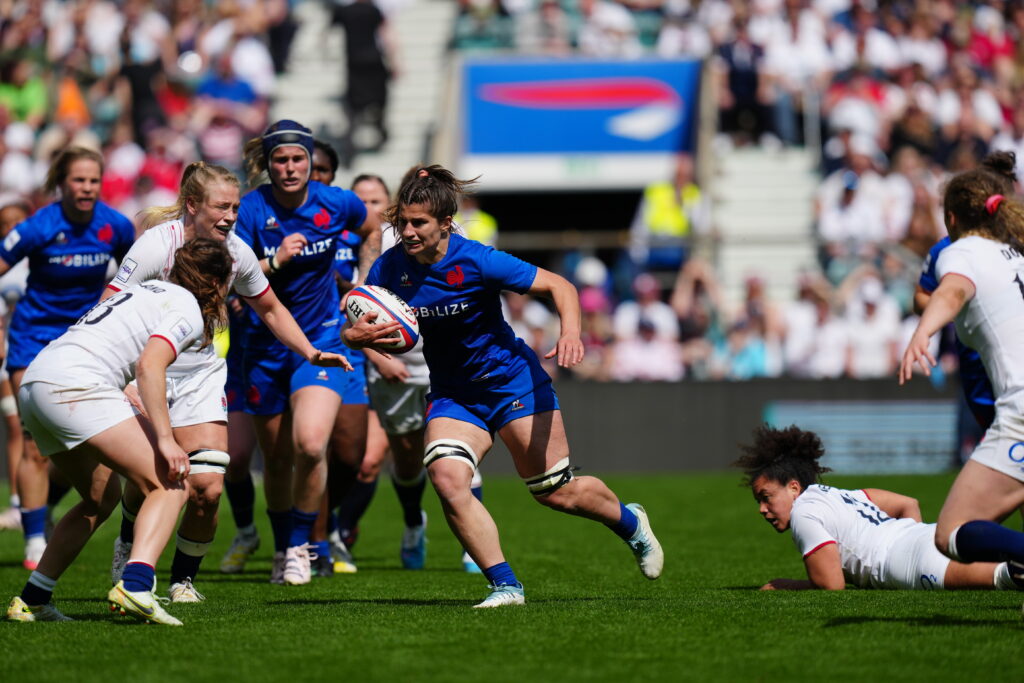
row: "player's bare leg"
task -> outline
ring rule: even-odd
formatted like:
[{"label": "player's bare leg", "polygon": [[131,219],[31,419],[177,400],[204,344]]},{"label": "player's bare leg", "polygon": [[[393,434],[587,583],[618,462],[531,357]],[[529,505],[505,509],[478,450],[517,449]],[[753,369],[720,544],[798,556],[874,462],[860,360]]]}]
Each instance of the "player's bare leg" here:
[{"label": "player's bare leg", "polygon": [[[34,441],[27,432],[23,432],[23,449],[17,472],[17,489],[20,497],[21,521],[25,539],[25,553],[24,566],[30,570],[35,569],[46,546],[45,533],[47,514],[47,499],[49,487],[48,460],[40,452]],[[22,368],[11,371],[11,384],[13,392],[17,394],[26,369]]]}]

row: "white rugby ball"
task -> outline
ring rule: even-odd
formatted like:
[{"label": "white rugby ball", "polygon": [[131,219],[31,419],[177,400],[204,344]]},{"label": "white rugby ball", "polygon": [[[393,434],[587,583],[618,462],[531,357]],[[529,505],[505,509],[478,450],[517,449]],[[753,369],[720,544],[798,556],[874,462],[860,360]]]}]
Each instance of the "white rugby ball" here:
[{"label": "white rugby ball", "polygon": [[370,312],[378,313],[373,324],[381,324],[397,321],[402,325],[396,332],[393,340],[381,345],[390,352],[403,353],[415,346],[419,338],[418,321],[408,304],[388,289],[378,286],[361,285],[350,291],[346,303],[346,312],[349,322],[354,324],[364,315]]}]

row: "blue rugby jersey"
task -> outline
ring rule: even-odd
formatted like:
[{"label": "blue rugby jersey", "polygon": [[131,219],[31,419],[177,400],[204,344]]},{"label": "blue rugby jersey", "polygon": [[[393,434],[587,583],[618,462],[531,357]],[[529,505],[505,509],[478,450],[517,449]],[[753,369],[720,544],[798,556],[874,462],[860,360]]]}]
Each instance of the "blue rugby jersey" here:
[{"label": "blue rugby jersey", "polygon": [[[965,345],[957,338],[956,345],[959,361],[959,372],[963,391],[970,410],[980,425],[987,429],[995,417],[993,390],[978,352]],[[933,246],[926,257],[918,283],[922,290],[930,294],[938,287],[939,283],[936,272],[936,265],[940,253],[952,243],[948,235]]]},{"label": "blue rugby jersey", "polygon": [[362,237],[354,231],[344,230],[338,238],[338,247],[333,265],[336,272],[342,279],[350,282],[354,281],[354,276],[358,265],[359,255],[359,249],[362,243]]},{"label": "blue rugby jersey", "polygon": [[[300,232],[308,241],[306,247],[276,273],[269,275],[270,282],[277,296],[288,309],[313,344],[330,337],[336,339],[340,331],[339,314],[340,300],[334,279],[333,268],[338,247],[337,240],[344,231],[356,231],[366,219],[365,204],[351,191],[325,186],[315,181],[309,183],[307,200],[300,208],[292,209],[283,207],[275,201],[269,184],[262,185],[242,198],[236,229],[238,236],[251,246],[260,260],[274,255],[285,237]],[[247,345],[265,348],[279,342],[258,318],[253,317],[254,323],[247,338]]]},{"label": "blue rugby jersey", "polygon": [[129,219],[102,202],[97,202],[90,222],[86,224],[73,224],[65,216],[60,203],[56,202],[41,209],[9,233],[0,246],[0,257],[12,267],[23,258],[29,258],[29,273],[25,295],[18,303],[12,321],[12,331],[31,328],[38,333],[39,328],[52,328],[55,339],[97,302],[107,282],[107,271],[110,261],[120,262],[135,240],[135,230]]},{"label": "blue rugby jersey", "polygon": [[536,277],[537,267],[493,248],[453,233],[445,257],[437,264],[425,265],[408,256],[401,245],[395,246],[380,257],[371,268],[366,283],[388,288],[409,304],[417,316],[432,388],[458,394],[486,388],[488,384],[506,381],[529,369],[525,356],[533,353],[525,343],[518,339],[502,315],[500,296],[502,289],[523,293],[531,287]]}]

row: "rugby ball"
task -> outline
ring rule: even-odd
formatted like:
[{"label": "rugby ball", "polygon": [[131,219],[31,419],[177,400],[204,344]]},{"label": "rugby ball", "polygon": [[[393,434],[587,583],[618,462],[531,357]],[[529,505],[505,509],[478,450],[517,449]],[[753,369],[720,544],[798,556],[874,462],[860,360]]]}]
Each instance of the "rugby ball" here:
[{"label": "rugby ball", "polygon": [[350,291],[346,303],[346,314],[350,323],[354,324],[364,315],[370,312],[377,312],[374,325],[396,321],[403,325],[395,332],[394,341],[380,345],[392,353],[403,353],[415,346],[419,338],[418,321],[408,304],[388,289],[378,286],[361,285]]}]

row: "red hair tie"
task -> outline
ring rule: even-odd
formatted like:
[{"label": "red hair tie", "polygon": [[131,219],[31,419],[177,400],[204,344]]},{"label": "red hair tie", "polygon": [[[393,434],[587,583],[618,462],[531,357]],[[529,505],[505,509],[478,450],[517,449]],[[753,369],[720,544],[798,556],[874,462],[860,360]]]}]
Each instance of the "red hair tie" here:
[{"label": "red hair tie", "polygon": [[988,214],[993,215],[996,211],[1001,202],[1006,198],[1000,194],[995,194],[988,197],[985,202],[985,208]]},{"label": "red hair tie", "polygon": [[425,169],[420,169],[417,174],[418,177],[424,178],[429,176],[429,172]]}]

